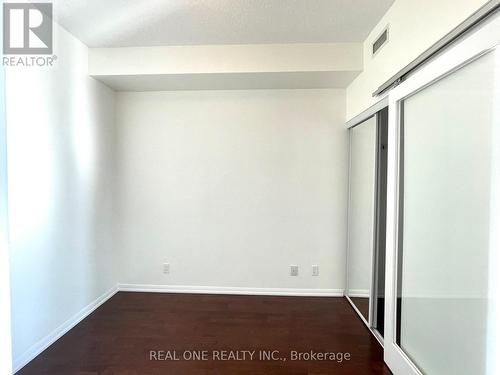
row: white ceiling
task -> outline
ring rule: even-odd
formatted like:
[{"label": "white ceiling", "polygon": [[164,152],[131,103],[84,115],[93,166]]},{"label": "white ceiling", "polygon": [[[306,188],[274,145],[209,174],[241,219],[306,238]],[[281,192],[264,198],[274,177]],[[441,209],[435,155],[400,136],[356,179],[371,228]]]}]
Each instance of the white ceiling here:
[{"label": "white ceiling", "polygon": [[394,0],[55,0],[56,19],[60,24],[90,47],[110,47],[176,45],[225,44],[308,43],[349,42],[362,42]]}]

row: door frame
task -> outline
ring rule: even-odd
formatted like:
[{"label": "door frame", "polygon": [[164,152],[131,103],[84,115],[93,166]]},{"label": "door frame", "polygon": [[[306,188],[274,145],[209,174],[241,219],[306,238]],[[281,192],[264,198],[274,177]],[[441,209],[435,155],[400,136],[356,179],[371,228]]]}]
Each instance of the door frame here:
[{"label": "door frame", "polygon": [[387,197],[386,265],[386,283],[384,353],[384,360],[394,373],[400,375],[423,375],[417,367],[396,343],[396,315],[398,272],[398,258],[400,247],[400,200],[402,196],[400,189],[402,185],[402,119],[402,104],[405,99],[429,86],[496,48],[500,49],[500,12],[496,12],[484,21],[468,34],[457,41],[445,51],[434,57],[430,62],[389,92],[388,96],[389,106],[388,143]]},{"label": "door frame", "polygon": [[[384,339],[374,327],[375,314],[374,307],[376,292],[374,285],[377,271],[376,268],[378,232],[377,234],[378,224],[378,212],[377,208],[379,188],[378,190],[379,160],[379,151],[381,113],[388,105],[388,98],[385,97],[360,114],[349,121],[345,125],[348,130],[348,187],[347,222],[347,241],[346,264],[346,275],[345,282],[346,286],[344,295],[355,311],[363,322],[376,338],[382,347],[384,346]],[[374,172],[372,178],[374,189],[374,197],[371,209],[373,220],[373,230],[372,248],[370,252],[370,273],[369,278],[370,282],[369,291],[369,315],[367,320],[348,295],[349,285],[349,246],[351,187],[352,133],[352,129],[373,117],[375,118],[375,137]]]},{"label": "door frame", "polygon": [[[348,301],[364,323],[371,331],[372,313],[372,306],[373,284],[372,286],[373,270],[374,251],[373,247],[375,234],[375,226],[374,224],[372,230],[372,248],[370,252],[370,257],[369,261],[370,265],[370,274],[368,278],[370,283],[368,290],[369,308],[368,317],[364,316],[352,300],[348,294],[349,288],[349,268],[350,248],[349,237],[350,239],[351,200],[351,182],[352,160],[352,129],[358,126],[362,126],[364,122],[372,118],[372,116],[375,120],[374,139],[374,157],[373,174],[371,178],[374,186],[376,182],[377,168],[377,149],[376,145],[377,139],[377,113],[372,113],[372,114],[353,125],[349,126],[348,131],[349,152],[348,159],[348,181],[347,228],[347,243],[346,266],[346,289],[345,296]],[[370,208],[372,214],[373,222],[375,224],[375,194],[372,205]]]}]

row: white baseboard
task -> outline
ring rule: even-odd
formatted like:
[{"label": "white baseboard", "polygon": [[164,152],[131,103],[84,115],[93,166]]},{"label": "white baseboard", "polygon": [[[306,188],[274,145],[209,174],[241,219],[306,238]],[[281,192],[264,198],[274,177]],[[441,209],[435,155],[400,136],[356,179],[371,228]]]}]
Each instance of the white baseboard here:
[{"label": "white baseboard", "polygon": [[13,373],[17,372],[61,337],[67,332],[90,314],[101,305],[118,292],[117,286],[115,286],[90,303],[53,331],[33,345],[21,355],[17,358],[13,358]]},{"label": "white baseboard", "polygon": [[348,292],[348,296],[352,297],[367,298],[370,296],[369,290],[357,289],[350,289]]},{"label": "white baseboard", "polygon": [[197,286],[167,285],[135,284],[118,284],[119,291],[138,292],[178,293],[205,294],[219,294],[242,295],[258,295],[281,296],[309,296],[332,297],[340,297],[344,296],[344,289],[307,289],[285,288],[258,288],[236,287]]}]

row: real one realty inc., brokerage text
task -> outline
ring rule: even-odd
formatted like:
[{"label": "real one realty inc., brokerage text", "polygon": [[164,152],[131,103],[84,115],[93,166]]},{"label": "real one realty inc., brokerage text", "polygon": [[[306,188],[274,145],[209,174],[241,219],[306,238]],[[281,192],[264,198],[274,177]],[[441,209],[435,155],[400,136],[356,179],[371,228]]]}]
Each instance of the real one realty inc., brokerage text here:
[{"label": "real one realty inc., brokerage text", "polygon": [[286,353],[282,353],[277,350],[186,350],[182,351],[172,350],[149,350],[149,360],[154,361],[245,361],[327,361],[340,363],[351,360],[351,354],[347,352],[336,352],[316,351],[312,350],[308,351],[303,351],[291,350]]}]

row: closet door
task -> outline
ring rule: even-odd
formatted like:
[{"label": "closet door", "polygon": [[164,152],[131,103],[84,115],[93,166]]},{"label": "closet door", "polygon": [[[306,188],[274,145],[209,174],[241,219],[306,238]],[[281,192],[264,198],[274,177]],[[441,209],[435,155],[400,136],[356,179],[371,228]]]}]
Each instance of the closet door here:
[{"label": "closet door", "polygon": [[387,212],[393,214],[388,223],[387,296],[386,312],[385,359],[395,374],[482,375],[499,373],[498,319],[500,223],[500,48],[496,47],[500,37],[500,18],[496,17],[470,36],[425,67],[390,94],[390,159],[399,161],[389,166],[390,183],[394,187]]},{"label": "closet door", "polygon": [[376,115],[350,129],[350,149],[348,235],[347,288],[347,295],[351,302],[364,319],[366,323],[370,322],[371,308],[372,276],[374,244],[375,193],[376,163]]}]

